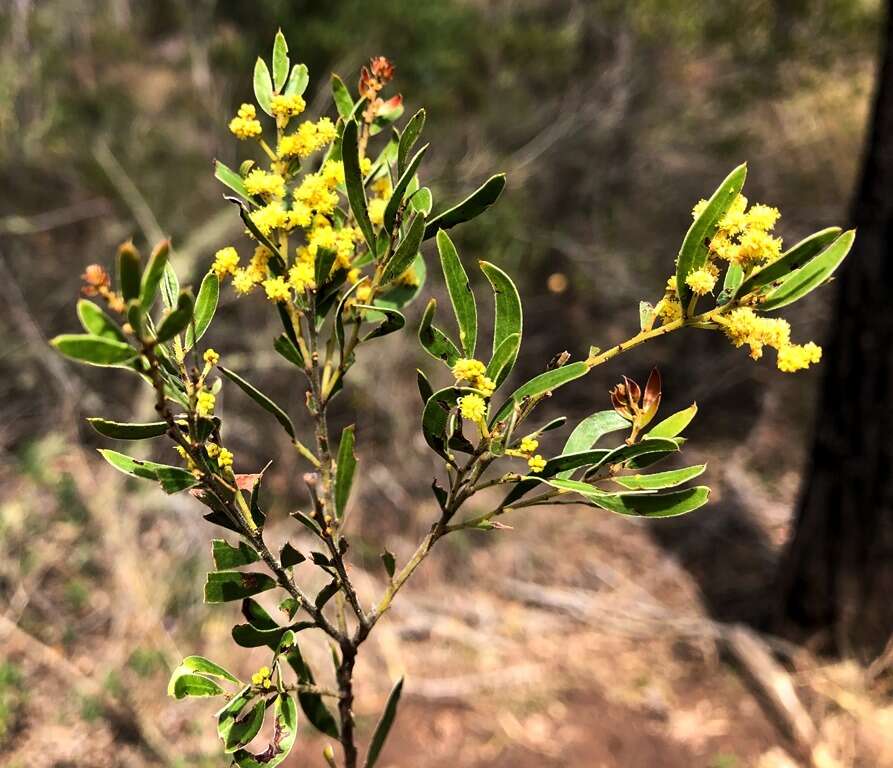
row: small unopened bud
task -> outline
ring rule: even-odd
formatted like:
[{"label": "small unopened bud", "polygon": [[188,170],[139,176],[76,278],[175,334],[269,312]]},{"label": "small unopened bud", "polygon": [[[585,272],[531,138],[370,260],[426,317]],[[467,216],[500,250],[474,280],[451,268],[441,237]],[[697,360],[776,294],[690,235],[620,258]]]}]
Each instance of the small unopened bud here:
[{"label": "small unopened bud", "polygon": [[327,744],[323,751],[323,756],[327,764],[333,768],[337,768],[337,765],[335,761],[335,755],[334,750],[331,745]]}]

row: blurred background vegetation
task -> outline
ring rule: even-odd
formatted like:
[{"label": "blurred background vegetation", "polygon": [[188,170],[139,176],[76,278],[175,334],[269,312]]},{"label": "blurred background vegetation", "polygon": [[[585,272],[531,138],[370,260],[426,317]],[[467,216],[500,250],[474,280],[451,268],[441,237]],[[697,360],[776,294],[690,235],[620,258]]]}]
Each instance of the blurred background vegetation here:
[{"label": "blurred background vegetation", "polygon": [[[243,159],[225,124],[241,101],[250,100],[252,63],[281,25],[294,58],[310,66],[309,112],[325,111],[331,71],[352,83],[363,60],[380,53],[394,60],[408,115],[423,105],[428,111],[425,179],[440,200],[461,196],[494,171],[507,171],[508,189],[491,214],[457,232],[461,254],[496,261],[516,278],[527,308],[526,341],[516,376],[535,373],[562,348],[576,354],[626,338],[638,323],[637,301],[659,297],[694,204],[740,161],[749,160],[748,197],[782,208],[779,230],[788,243],[830,224],[845,224],[862,154],[882,33],[880,0],[513,0],[345,0],[336,3],[215,0],[8,0],[0,5],[0,196],[0,648],[0,761],[11,766],[197,765],[214,752],[206,708],[163,702],[165,672],[187,649],[236,660],[222,608],[207,609],[198,602],[210,531],[191,502],[144,492],[123,496],[124,483],[99,466],[83,416],[149,414],[150,400],[128,380],[69,366],[48,352],[44,339],[74,327],[73,305],[85,265],[110,262],[117,243],[131,237],[141,245],[172,235],[178,272],[198,282],[215,250],[239,236],[239,224],[211,173],[213,157],[234,165]],[[524,598],[523,583],[613,598],[612,611],[635,621],[643,587],[670,617],[759,622],[766,614],[774,564],[788,531],[813,419],[818,372],[785,377],[714,336],[692,331],[644,348],[567,390],[555,412],[579,417],[607,406],[607,391],[622,372],[643,379],[652,363],[663,368],[666,409],[697,401],[701,410],[691,432],[690,457],[712,461],[707,480],[716,490],[716,504],[691,519],[648,529],[593,520],[591,512],[518,523],[518,532],[448,545],[411,595],[365,672],[361,709],[373,713],[392,671],[407,667],[418,685],[391,753],[391,765],[415,765],[410,753],[437,737],[429,765],[563,765],[579,747],[578,765],[743,766],[797,752],[772,719],[742,705],[746,692],[693,634],[645,625],[647,642],[590,607],[589,622]],[[375,586],[376,554],[385,540],[400,556],[429,524],[432,463],[419,439],[415,368],[428,365],[408,334],[390,337],[360,365],[340,405],[343,424],[358,419],[359,456],[366,468],[353,523],[360,539],[355,564]],[[294,406],[303,395],[258,340],[275,338],[273,321],[255,302],[235,302],[225,291],[211,339],[234,369],[250,369],[263,389]],[[860,715],[830,704],[810,677],[823,736],[839,765],[874,765],[886,743],[864,724],[891,715],[872,695],[859,689]],[[223,400],[223,414],[244,472],[287,452],[274,426],[237,393]],[[276,460],[268,477],[284,531],[288,506],[304,502],[292,464]],[[817,291],[794,319],[796,337],[821,339],[829,320],[830,294]],[[515,695],[493,695],[521,655],[542,674],[510,683]],[[600,712],[600,729],[563,733],[572,712]],[[665,653],[672,680],[657,678],[652,661]],[[842,689],[851,681],[845,667],[826,688]],[[322,764],[317,749],[294,765]],[[639,736],[628,734],[632,716],[644,722]],[[423,682],[429,666],[440,686]]]}]

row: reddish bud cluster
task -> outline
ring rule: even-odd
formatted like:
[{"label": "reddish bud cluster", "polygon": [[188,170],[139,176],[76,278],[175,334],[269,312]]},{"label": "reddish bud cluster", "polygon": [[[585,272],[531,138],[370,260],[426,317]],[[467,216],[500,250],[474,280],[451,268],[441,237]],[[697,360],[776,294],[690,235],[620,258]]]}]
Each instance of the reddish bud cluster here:
[{"label": "reddish bud cluster", "polygon": [[634,436],[652,421],[657,412],[661,398],[662,383],[659,371],[655,367],[651,373],[646,384],[643,398],[641,387],[635,382],[624,375],[623,380],[610,391],[612,403],[616,412],[632,423]]}]

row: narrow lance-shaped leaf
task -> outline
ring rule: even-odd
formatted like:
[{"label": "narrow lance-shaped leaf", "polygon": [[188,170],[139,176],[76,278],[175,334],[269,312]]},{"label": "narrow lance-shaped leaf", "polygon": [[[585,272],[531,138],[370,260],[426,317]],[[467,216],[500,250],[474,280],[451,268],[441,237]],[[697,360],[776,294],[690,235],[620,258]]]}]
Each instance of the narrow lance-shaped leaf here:
[{"label": "narrow lance-shaped leaf", "polygon": [[208,272],[203,279],[195,302],[194,323],[187,328],[186,341],[186,349],[190,349],[195,343],[201,339],[209,326],[215,314],[219,298],[219,280],[213,272]]},{"label": "narrow lance-shaped leaf", "polygon": [[[502,383],[514,367],[523,331],[523,313],[520,298],[515,284],[505,272],[489,262],[480,261],[480,268],[490,283],[494,294],[495,314],[493,344],[493,357],[495,358],[506,338],[516,334],[519,342],[514,347],[514,354],[509,356],[501,367],[491,375],[497,386]],[[511,351],[512,347],[508,347],[506,351]]]},{"label": "narrow lance-shaped leaf", "polygon": [[707,503],[709,499],[710,489],[704,485],[689,489],[662,494],[625,494],[594,496],[587,497],[592,504],[620,515],[640,517],[659,518],[680,516],[695,510]]},{"label": "narrow lance-shaped leaf", "polygon": [[[301,707],[311,724],[320,732],[332,738],[338,738],[338,726],[336,720],[329,711],[320,695],[314,693],[302,692],[297,695]],[[296,645],[285,654],[286,661],[292,668],[301,684],[314,685],[315,679],[311,669],[302,657],[299,647]]]},{"label": "narrow lance-shaped leaf", "polygon": [[520,334],[514,333],[504,338],[494,352],[486,369],[486,375],[498,386],[506,379],[513,366],[518,354],[520,342]]},{"label": "narrow lance-shaped leaf", "polygon": [[401,677],[390,693],[381,717],[375,729],[369,748],[365,764],[366,768],[374,768],[377,762],[395,719],[403,685],[403,678]]},{"label": "narrow lance-shaped leaf", "polygon": [[700,214],[693,222],[686,234],[677,257],[676,273],[677,293],[684,309],[691,295],[691,291],[684,281],[689,273],[704,266],[708,256],[708,244],[716,230],[718,224],[740,192],[744,184],[747,169],[746,164],[741,164],[732,171],[720,185]]},{"label": "narrow lance-shaped leaf", "polygon": [[418,110],[408,122],[404,128],[400,138],[398,150],[398,173],[402,176],[407,168],[407,160],[411,151],[422,131],[425,125],[426,115],[424,108]]},{"label": "narrow lance-shaped leaf", "polygon": [[845,232],[824,251],[784,279],[780,285],[768,294],[758,306],[760,310],[767,311],[782,308],[800,299],[829,279],[843,261],[851,249],[855,236],[855,230],[850,230]]},{"label": "narrow lance-shaped leaf", "polygon": [[345,124],[342,137],[342,158],[345,175],[345,183],[349,204],[359,227],[364,237],[370,252],[374,253],[376,240],[371,221],[369,216],[362,174],[360,167],[357,123],[353,120],[348,120]]},{"label": "narrow lance-shaped leaf", "polygon": [[429,398],[423,411],[422,420],[423,434],[428,445],[442,457],[447,458],[446,445],[446,432],[450,411],[456,404],[461,397],[476,393],[475,389],[455,387],[447,387],[436,392]]},{"label": "narrow lance-shaped leaf", "polygon": [[451,208],[435,216],[429,220],[425,230],[425,239],[433,237],[439,229],[447,230],[456,225],[473,219],[481,214],[497,200],[505,186],[505,174],[499,174],[493,176],[467,198]]},{"label": "narrow lance-shaped leaf", "polygon": [[338,452],[335,482],[335,501],[336,515],[338,519],[343,518],[349,498],[357,461],[354,453],[355,437],[355,428],[353,424],[343,429]]},{"label": "narrow lance-shaped leaf", "polygon": [[181,292],[178,278],[169,260],[165,266],[160,284],[160,288],[164,306],[170,309],[174,309],[177,303],[178,298]]},{"label": "narrow lance-shaped leaf", "polygon": [[421,369],[417,369],[417,384],[423,405],[427,403],[428,399],[433,395],[433,389],[427,377]]},{"label": "narrow lance-shaped leaf", "polygon": [[348,120],[352,113],[354,108],[354,102],[346,86],[342,80],[338,75],[333,73],[331,77],[331,84],[333,99],[339,115],[343,120]]},{"label": "narrow lance-shaped leaf", "polygon": [[774,261],[762,268],[757,270],[741,284],[738,292],[742,297],[779,281],[793,271],[800,268],[823,251],[840,236],[842,230],[838,227],[831,227],[815,233],[800,241]]},{"label": "narrow lance-shaped leaf", "polygon": [[140,295],[140,303],[144,311],[148,312],[153,304],[166,267],[170,249],[170,241],[164,241],[156,246],[152,253],[142,276]]},{"label": "narrow lance-shaped leaf", "polygon": [[460,344],[466,358],[473,358],[477,341],[477,312],[475,300],[468,278],[459,258],[456,248],[446,232],[438,231],[436,239],[437,247],[446,284],[459,330]]},{"label": "narrow lance-shaped leaf", "polygon": [[408,187],[414,178],[419,165],[429,145],[426,144],[415,154],[407,167],[402,173],[394,187],[390,198],[387,203],[383,217],[383,225],[386,232],[390,232],[393,228],[398,211]]},{"label": "narrow lance-shaped leaf", "polygon": [[378,316],[384,316],[384,320],[371,331],[363,337],[362,341],[368,341],[374,338],[382,337],[399,330],[405,326],[405,316],[396,310],[375,305],[355,304],[357,310],[373,313]]},{"label": "narrow lance-shaped leaf", "polygon": [[182,670],[176,670],[169,681],[168,690],[168,695],[178,700],[188,697],[206,697],[224,694],[224,689],[215,681],[201,675],[195,674]]},{"label": "narrow lance-shaped leaf", "polygon": [[253,83],[255,98],[258,104],[266,114],[272,116],[272,109],[271,109],[273,90],[273,84],[270,72],[268,66],[262,58],[258,57],[254,67]]},{"label": "narrow lance-shaped leaf", "polygon": [[191,292],[187,290],[180,293],[176,308],[165,317],[158,328],[155,339],[160,343],[168,341],[183,331],[191,324],[193,317],[194,301]]},{"label": "narrow lance-shaped leaf", "polygon": [[140,294],[140,256],[132,242],[126,242],[118,250],[118,274],[120,289],[125,302],[138,298]]},{"label": "narrow lance-shaped leaf", "polygon": [[[602,436],[609,433],[630,428],[630,422],[625,419],[613,410],[607,410],[597,412],[582,420],[574,429],[568,438],[562,450],[562,454],[572,454],[592,448]],[[562,478],[570,477],[572,470],[560,472],[558,476]]]},{"label": "narrow lance-shaped leaf", "polygon": [[623,475],[612,478],[614,482],[629,490],[660,490],[677,486],[682,484],[701,475],[706,470],[706,463],[680,469],[650,474]]},{"label": "narrow lance-shaped leaf", "polygon": [[535,397],[558,388],[563,385],[588,373],[590,367],[584,362],[575,362],[541,374],[530,380],[514,391],[508,399],[491,419],[491,423],[495,423],[507,417],[511,412],[515,404],[527,397]]},{"label": "narrow lance-shaped leaf", "polygon": [[386,285],[400,276],[413,262],[420,247],[425,226],[425,217],[421,214],[416,214],[410,223],[407,233],[398,244],[392,256],[385,265],[382,272],[381,283]]},{"label": "narrow lance-shaped leaf", "polygon": [[87,364],[99,366],[116,366],[130,361],[137,357],[137,351],[125,343],[106,338],[83,334],[64,334],[51,339],[50,344],[66,357]]},{"label": "narrow lance-shaped leaf", "polygon": [[198,484],[198,480],[189,472],[182,468],[134,458],[108,449],[99,449],[99,452],[108,463],[116,469],[127,475],[138,478],[159,481],[166,493],[173,493],[190,488]]},{"label": "narrow lance-shaped leaf", "polygon": [[252,385],[236,373],[222,366],[218,366],[219,370],[228,378],[235,383],[250,397],[259,405],[273,415],[291,437],[295,439],[295,432],[294,427],[290,419],[283,409]]},{"label": "narrow lance-shaped leaf", "polygon": [[277,92],[281,91],[286,82],[289,72],[289,62],[287,42],[280,28],[275,35],[272,57],[273,73],[273,82],[274,88]]},{"label": "narrow lance-shaped leaf", "polygon": [[220,161],[218,159],[215,163],[215,178],[235,193],[246,202],[252,203],[256,202],[253,197],[249,194],[244,184],[244,181],[240,174],[230,168]]},{"label": "narrow lance-shaped leaf", "polygon": [[164,421],[141,423],[126,423],[110,421],[97,417],[91,417],[86,420],[95,431],[106,437],[121,440],[137,440],[148,439],[164,435],[168,429],[168,424]]},{"label": "narrow lance-shaped leaf", "polygon": [[673,438],[680,434],[686,428],[696,415],[698,409],[696,403],[693,404],[687,408],[673,414],[657,424],[645,434],[645,438]]},{"label": "narrow lance-shaped leaf", "polygon": [[443,362],[451,368],[461,356],[460,352],[452,341],[441,331],[433,325],[433,320],[436,309],[436,299],[432,298],[427,305],[420,324],[419,333],[420,342],[429,355]]}]

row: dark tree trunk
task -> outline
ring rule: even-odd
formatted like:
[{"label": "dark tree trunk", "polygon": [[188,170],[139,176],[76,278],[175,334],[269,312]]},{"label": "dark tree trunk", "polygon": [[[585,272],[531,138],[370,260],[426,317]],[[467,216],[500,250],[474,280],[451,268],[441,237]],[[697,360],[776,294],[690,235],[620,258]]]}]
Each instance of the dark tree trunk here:
[{"label": "dark tree trunk", "polygon": [[812,453],[812,467],[806,478],[797,524],[780,572],[782,611],[787,626],[824,638],[825,649],[866,659],[880,652],[893,631],[893,12],[889,7],[873,113],[860,183],[856,190],[852,218],[858,230],[855,247],[839,277],[833,324],[822,361],[825,369]]}]

